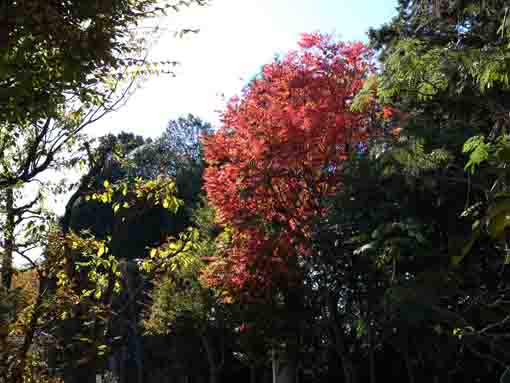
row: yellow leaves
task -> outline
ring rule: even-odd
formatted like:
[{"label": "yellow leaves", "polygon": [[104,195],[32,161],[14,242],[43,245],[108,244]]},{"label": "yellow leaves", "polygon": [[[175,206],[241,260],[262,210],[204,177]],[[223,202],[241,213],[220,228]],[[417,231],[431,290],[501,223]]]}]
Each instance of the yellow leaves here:
[{"label": "yellow leaves", "polygon": [[176,190],[175,183],[171,178],[159,177],[155,179],[147,180],[138,177],[133,181],[122,181],[112,184],[107,179],[103,183],[104,190],[84,197],[86,201],[92,200],[106,204],[113,203],[112,208],[116,214],[121,207],[127,209],[131,207],[138,206],[148,208],[160,205],[165,209],[176,212],[184,203],[175,196]]},{"label": "yellow leaves", "polygon": [[[102,189],[84,197],[86,201],[94,201],[111,206],[114,214],[123,213],[118,221],[122,225],[130,224],[132,215],[137,216],[148,209],[159,207],[175,212],[184,203],[175,196],[176,190],[175,183],[172,179],[163,177],[147,180],[138,177],[133,180],[122,180],[117,182],[103,181]],[[111,235],[104,239],[98,239],[92,233],[84,231],[78,234],[71,231],[66,238],[66,242],[72,250],[80,253],[79,261],[72,263],[75,267],[86,274],[90,285],[78,292],[80,299],[102,302],[105,298],[106,292],[120,293],[121,287],[121,274],[119,266],[120,262],[110,251]],[[145,274],[161,270],[168,270],[174,272],[191,267],[190,253],[193,248],[193,243],[198,239],[198,233],[191,230],[157,248],[148,249],[149,256],[137,265]],[[71,286],[66,273],[62,272],[60,280],[61,286]],[[129,211],[124,213],[124,209],[131,209],[134,214]],[[141,259],[145,254],[140,254]]]},{"label": "yellow leaves", "polygon": [[[109,254],[109,250],[108,243],[112,240],[109,235],[106,240],[98,240],[89,232],[83,231],[79,235],[73,232],[68,233],[66,240],[72,249],[81,253],[81,261],[74,261],[74,265],[77,270],[83,270],[87,272],[88,279],[92,284],[92,288],[80,290],[80,295],[84,298],[92,297],[97,300],[101,299],[104,293],[112,283],[115,284],[121,276],[118,271],[118,260],[111,254]],[[59,279],[59,284],[67,287],[70,283],[65,272],[61,271],[56,275]]]},{"label": "yellow leaves", "polygon": [[179,265],[175,262],[171,262],[169,265],[168,269],[172,272],[175,272],[177,270],[178,266]]},{"label": "yellow leaves", "polygon": [[139,265],[139,269],[140,271],[148,273],[152,271],[154,267],[154,262],[148,259],[144,259]]},{"label": "yellow leaves", "polygon": [[99,356],[104,355],[108,348],[108,346],[103,344],[97,346],[97,353]]},{"label": "yellow leaves", "polygon": [[70,281],[69,280],[66,273],[62,270],[57,273],[57,286],[64,287],[68,285]]},{"label": "yellow leaves", "polygon": [[149,257],[142,262],[139,266],[140,270],[148,273],[157,270],[175,272],[195,269],[199,267],[200,259],[194,256],[193,252],[196,247],[196,243],[198,239],[198,230],[189,228],[186,232],[180,234],[178,238],[173,238],[168,241],[157,248],[153,248],[149,250]]},{"label": "yellow leaves", "polygon": [[455,328],[452,331],[452,335],[455,337],[459,337],[457,338],[461,339],[463,335],[463,330],[460,328]]},{"label": "yellow leaves", "polygon": [[457,338],[462,339],[463,336],[470,333],[474,333],[475,331],[475,329],[471,326],[467,326],[463,328],[461,328],[457,327],[452,330],[452,335]]},{"label": "yellow leaves", "polygon": [[102,244],[101,244],[97,252],[98,257],[101,257],[107,250],[106,246],[105,246]]},{"label": "yellow leaves", "polygon": [[200,233],[198,229],[194,228],[193,227],[190,231],[190,235],[192,243],[197,243],[200,237]]}]

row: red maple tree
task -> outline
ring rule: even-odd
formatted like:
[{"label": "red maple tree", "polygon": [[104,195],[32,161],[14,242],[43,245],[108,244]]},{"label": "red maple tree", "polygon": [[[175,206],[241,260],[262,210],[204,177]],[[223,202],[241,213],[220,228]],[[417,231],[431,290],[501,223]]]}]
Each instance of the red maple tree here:
[{"label": "red maple tree", "polygon": [[303,34],[298,51],[292,51],[280,60],[264,66],[261,74],[244,89],[242,96],[231,100],[222,116],[222,127],[204,140],[205,156],[208,166],[205,172],[205,188],[208,197],[217,210],[220,220],[236,229],[237,234],[227,254],[212,264],[207,276],[212,284],[229,290],[264,291],[267,286],[280,279],[288,279],[288,259],[294,255],[309,253],[306,244],[312,218],[325,214],[324,199],[336,192],[341,183],[341,165],[353,148],[366,141],[374,128],[372,108],[368,108],[362,113],[352,112],[350,107],[353,99],[369,74],[373,73],[372,53],[364,44],[336,42],[331,35]]}]

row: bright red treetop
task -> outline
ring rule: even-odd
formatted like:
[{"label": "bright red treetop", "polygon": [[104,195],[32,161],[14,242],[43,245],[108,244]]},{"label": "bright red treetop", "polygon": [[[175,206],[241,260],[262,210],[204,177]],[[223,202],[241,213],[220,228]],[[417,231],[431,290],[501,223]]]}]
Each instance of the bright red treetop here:
[{"label": "bright red treetop", "polygon": [[205,174],[205,189],[210,200],[216,208],[222,221],[235,227],[241,234],[221,266],[223,273],[218,269],[213,282],[241,287],[261,287],[269,282],[268,275],[285,269],[284,257],[307,250],[300,245],[307,236],[310,219],[324,213],[323,198],[335,193],[340,181],[340,165],[351,148],[367,139],[372,125],[371,113],[355,113],[350,111],[350,104],[366,78],[373,70],[370,50],[361,43],[343,43],[334,41],[330,35],[305,34],[299,44],[301,50],[288,53],[283,59],[264,66],[262,73],[245,88],[241,98],[231,99],[222,117],[223,127],[205,140],[205,157],[208,164]]}]

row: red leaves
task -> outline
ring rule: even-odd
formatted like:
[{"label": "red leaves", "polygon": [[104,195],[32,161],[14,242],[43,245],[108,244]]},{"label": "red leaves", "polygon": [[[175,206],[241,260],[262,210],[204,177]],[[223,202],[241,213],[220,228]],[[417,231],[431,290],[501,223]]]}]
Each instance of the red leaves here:
[{"label": "red leaves", "polygon": [[384,106],[383,109],[383,119],[388,120],[390,119],[394,116],[395,112],[394,108],[393,108],[389,106]]},{"label": "red leaves", "polygon": [[304,49],[308,49],[322,45],[327,38],[327,36],[325,35],[321,35],[318,33],[304,33],[301,35],[301,39],[298,43],[299,46]]},{"label": "red leaves", "polygon": [[366,114],[350,112],[350,103],[373,68],[370,60],[371,52],[361,43],[346,44],[334,41],[330,35],[304,34],[299,44],[302,51],[290,53],[281,60],[265,66],[261,78],[255,80],[245,89],[241,98],[231,100],[222,117],[223,127],[205,140],[205,158],[209,165],[205,173],[205,189],[210,200],[217,209],[221,220],[234,226],[240,233],[226,259],[216,265],[219,279],[210,274],[214,284],[236,288],[265,288],[287,272],[285,259],[298,253],[305,254],[311,220],[324,213],[323,198],[334,193],[341,182],[341,166],[347,155],[347,148],[366,140],[372,128]]}]

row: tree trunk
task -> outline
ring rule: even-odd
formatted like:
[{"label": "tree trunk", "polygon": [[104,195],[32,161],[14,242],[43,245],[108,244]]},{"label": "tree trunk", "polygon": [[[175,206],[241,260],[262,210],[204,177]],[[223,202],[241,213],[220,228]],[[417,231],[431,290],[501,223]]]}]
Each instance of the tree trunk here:
[{"label": "tree trunk", "polygon": [[337,312],[336,300],[335,297],[328,293],[327,298],[327,303],[329,314],[331,317],[331,330],[333,338],[331,342],[335,345],[335,349],[337,353],[339,358],[341,359],[344,376],[345,383],[356,383],[356,378],[355,369],[354,365],[349,357],[347,348],[344,341],[344,335],[341,328],[338,324],[339,322]]},{"label": "tree trunk", "polygon": [[137,371],[137,383],[144,383],[143,349],[138,331],[137,324],[138,326],[138,318],[136,306],[135,281],[135,275],[133,275],[126,263],[125,271],[127,286],[127,291],[129,302],[130,308],[129,313],[131,317],[130,320],[130,325],[134,339],[135,349],[135,360]]},{"label": "tree trunk", "polygon": [[273,353],[273,383],[297,383],[297,359],[293,351],[287,347],[287,349],[278,353]]},{"label": "tree trunk", "polygon": [[6,212],[6,224],[4,228],[4,252],[2,262],[2,286],[9,290],[12,283],[13,266],[12,265],[13,260],[14,244],[15,217],[14,204],[14,194],[12,188],[7,188],[5,191],[6,206],[5,204]]},{"label": "tree trunk", "polygon": [[218,383],[219,381],[220,368],[216,362],[215,358],[214,353],[213,347],[205,333],[201,333],[200,336],[204,349],[205,349],[209,367],[209,383]]},{"label": "tree trunk", "polygon": [[370,383],[376,383],[375,364],[375,357],[373,341],[373,330],[369,319],[368,322],[368,332],[369,354],[369,359],[370,379]]},{"label": "tree trunk", "polygon": [[335,325],[334,334],[335,332],[336,349],[339,356],[342,362],[342,366],[344,374],[345,383],[356,383],[355,367],[348,355],[347,350],[344,343],[342,334],[340,334],[341,330]]},{"label": "tree trunk", "polygon": [[137,327],[137,319],[134,315],[130,324],[132,332],[134,339],[133,341],[135,345],[135,361],[137,372],[137,383],[143,383],[144,381],[143,353],[143,349]]},{"label": "tree trunk", "polygon": [[413,370],[407,349],[404,352],[404,357],[407,371],[408,375],[408,379],[409,383],[415,383],[414,375]]},{"label": "tree trunk", "polygon": [[256,366],[252,365],[251,367],[250,365],[250,383],[256,383]]}]

